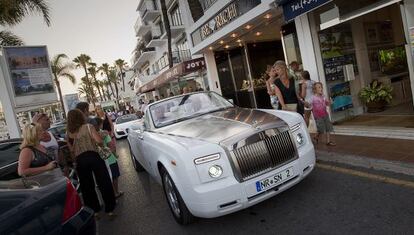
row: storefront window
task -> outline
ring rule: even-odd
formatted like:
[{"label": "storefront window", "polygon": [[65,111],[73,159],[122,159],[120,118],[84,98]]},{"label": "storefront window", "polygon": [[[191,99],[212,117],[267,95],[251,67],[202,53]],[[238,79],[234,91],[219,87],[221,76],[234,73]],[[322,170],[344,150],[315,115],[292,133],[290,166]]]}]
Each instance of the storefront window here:
[{"label": "storefront window", "polygon": [[[319,26],[326,26],[325,19],[334,9],[340,15],[342,5],[335,7],[333,3],[320,8],[314,15],[321,53],[326,84],[326,89],[333,102],[331,107],[333,120],[338,121],[346,120],[351,116],[357,116],[369,110],[369,104],[360,98],[360,92],[375,81],[384,86],[392,87],[392,101],[380,109],[380,115],[394,115],[402,113],[412,112],[411,92],[406,55],[404,46],[405,40],[400,11],[398,4],[391,5],[333,26],[323,30],[319,30]],[[370,115],[370,119],[375,119]]]}]

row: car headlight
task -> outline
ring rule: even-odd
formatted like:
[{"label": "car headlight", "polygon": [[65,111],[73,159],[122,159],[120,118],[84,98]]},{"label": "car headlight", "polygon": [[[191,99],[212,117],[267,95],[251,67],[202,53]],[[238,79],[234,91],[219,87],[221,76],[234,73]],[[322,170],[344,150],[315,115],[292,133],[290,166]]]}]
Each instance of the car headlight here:
[{"label": "car headlight", "polygon": [[210,177],[215,178],[217,178],[221,176],[223,172],[223,170],[221,166],[217,165],[214,165],[209,168],[208,172],[210,176]]},{"label": "car headlight", "polygon": [[117,127],[116,132],[123,132],[123,130],[122,129],[118,129]]},{"label": "car headlight", "polygon": [[295,137],[296,141],[299,145],[302,145],[304,142],[304,138],[302,134],[303,133],[297,133]]}]

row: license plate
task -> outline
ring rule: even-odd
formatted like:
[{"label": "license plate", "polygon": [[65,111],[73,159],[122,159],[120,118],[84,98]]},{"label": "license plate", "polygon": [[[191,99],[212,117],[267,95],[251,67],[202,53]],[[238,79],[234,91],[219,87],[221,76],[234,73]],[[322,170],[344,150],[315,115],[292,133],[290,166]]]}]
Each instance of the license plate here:
[{"label": "license plate", "polygon": [[279,172],[272,176],[262,180],[256,182],[256,188],[257,192],[259,192],[264,191],[280,184],[284,181],[293,176],[293,167],[291,167],[289,168],[284,170],[280,172]]}]

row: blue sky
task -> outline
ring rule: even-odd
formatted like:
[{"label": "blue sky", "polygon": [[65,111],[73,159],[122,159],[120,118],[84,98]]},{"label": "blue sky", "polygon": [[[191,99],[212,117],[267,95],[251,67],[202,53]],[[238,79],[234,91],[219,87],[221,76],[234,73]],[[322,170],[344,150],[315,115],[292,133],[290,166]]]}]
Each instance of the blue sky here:
[{"label": "blue sky", "polygon": [[[37,16],[29,16],[20,24],[9,29],[23,39],[26,45],[45,45],[47,46],[50,57],[60,53],[65,53],[71,60],[75,57],[82,53],[90,55],[93,61],[98,64],[107,63],[112,64],[116,59],[120,58],[130,63],[132,52],[135,46],[136,39],[133,27],[138,16],[136,9],[139,0],[48,0],[51,11],[51,26],[47,27],[42,18]],[[64,94],[75,93],[77,88],[68,82],[63,82],[62,87]],[[84,76],[81,71],[74,71],[77,78]]]}]

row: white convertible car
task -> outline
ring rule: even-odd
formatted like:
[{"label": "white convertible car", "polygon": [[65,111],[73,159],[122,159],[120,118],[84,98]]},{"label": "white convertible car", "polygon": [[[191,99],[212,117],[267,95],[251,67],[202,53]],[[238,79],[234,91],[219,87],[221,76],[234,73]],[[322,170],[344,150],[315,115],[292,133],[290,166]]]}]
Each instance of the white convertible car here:
[{"label": "white convertible car", "polygon": [[174,97],[150,104],[146,110],[143,123],[132,125],[128,137],[133,165],[137,171],[145,170],[162,185],[171,211],[178,223],[188,224],[196,217],[210,218],[225,215],[249,207],[280,193],[301,181],[315,168],[315,151],[305,124],[301,116],[293,112],[239,108],[214,92],[199,92]]}]

